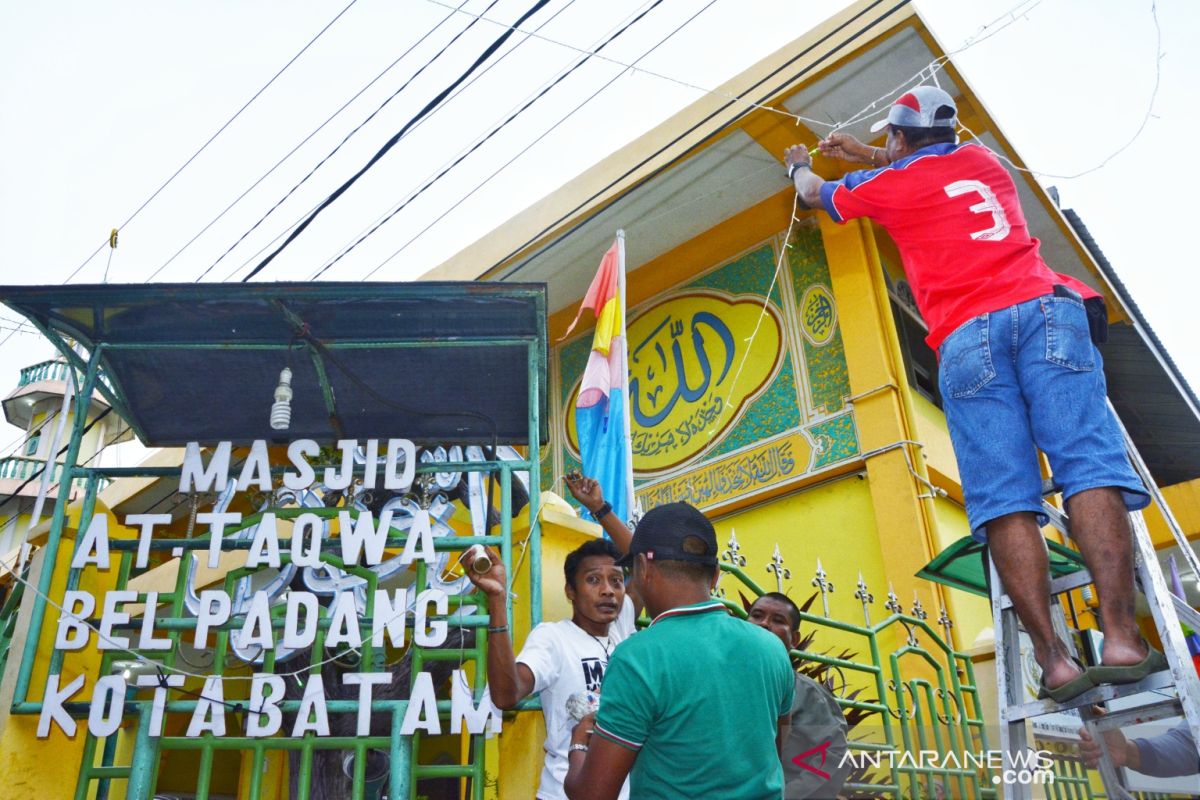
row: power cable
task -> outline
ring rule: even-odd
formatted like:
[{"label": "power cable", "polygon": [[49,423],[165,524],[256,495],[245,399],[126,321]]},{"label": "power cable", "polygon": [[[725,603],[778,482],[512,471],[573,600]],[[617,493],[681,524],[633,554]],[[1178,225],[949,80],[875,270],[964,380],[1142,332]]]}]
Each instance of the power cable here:
[{"label": "power cable", "polygon": [[[146,200],[142,203],[117,230],[122,230],[127,226],[185,169],[277,79],[335,23],[358,1],[352,0],[266,83],[189,158]],[[112,239],[106,238],[103,243],[63,280],[61,284],[67,284],[96,257]],[[0,348],[18,333],[30,332],[21,321],[16,329],[12,330],[0,342]]]},{"label": "power cable", "polygon": [[[297,144],[273,166],[245,190],[199,231],[173,255],[144,281],[151,281],[200,237],[269,176],[364,93],[389,72],[415,48],[453,16],[452,11],[383,70],[360,89],[322,123]],[[203,272],[196,280],[197,283],[210,272],[215,263]]]},{"label": "power cable", "polygon": [[[274,258],[303,232],[322,211],[334,202],[391,149],[415,123],[425,116],[458,86],[464,81],[512,35],[513,31],[509,29],[494,40],[475,60],[468,69],[430,101],[391,138],[384,145],[364,166],[330,195],[269,255],[252,270],[242,281],[247,282],[269,265]],[[515,23],[519,25],[544,7],[550,0],[537,0]]]},{"label": "power cable", "polygon": [[[646,186],[648,181],[705,145],[731,124],[746,114],[754,101],[746,100],[749,94],[758,93],[760,104],[794,83],[842,50],[870,33],[876,25],[908,4],[907,0],[892,4],[834,47],[798,72],[782,77],[785,71],[878,9],[886,0],[875,1],[838,25],[746,88],[741,94],[734,96],[662,145],[534,233],[523,242],[484,270],[489,271],[515,257],[610,190],[739,103],[747,107],[736,110],[730,118],[706,133],[702,137],[665,163],[653,169],[638,186]],[[525,262],[561,241],[587,222],[592,219],[580,221],[561,232],[497,278],[504,281],[522,267]],[[771,81],[780,81],[768,86]]]},{"label": "power cable", "polygon": [[[664,0],[654,0],[651,4],[606,39],[592,52],[578,59],[576,63],[543,88],[451,162],[413,193],[351,245],[313,275],[312,280],[317,279],[432,186],[534,104],[590,60],[597,52],[601,51],[661,4]],[[461,200],[441,215],[435,222],[441,219],[460,204]],[[716,1],[710,0],[708,4],[690,18],[688,22]],[[540,139],[521,149],[518,155],[525,152]],[[680,29],[676,28],[668,38]]]},{"label": "power cable", "polygon": [[21,435],[0,447],[0,451],[7,451],[4,458],[13,456],[17,448],[21,443],[34,435],[39,434],[46,425],[58,416],[60,409],[54,409],[51,413],[33,428],[28,431],[23,431]]},{"label": "power cable", "polygon": [[[397,58],[298,144],[269,170],[239,196],[225,209],[147,279],[152,279],[250,192],[352,103],[454,16],[454,8],[408,48]],[[285,201],[334,155],[364,126],[381,111],[431,63],[436,56],[427,63],[357,126],[297,184],[291,189],[260,219],[235,242],[195,280],[199,282],[251,233],[256,229]],[[459,34],[460,37],[469,27]]]},{"label": "power cable", "polygon": [[[653,77],[657,78],[710,95],[740,100],[757,109],[797,119],[797,115],[781,109],[761,104],[751,103],[738,96],[704,87],[667,75],[635,66],[562,41],[532,32],[525,31],[503,22],[486,17],[486,10],[479,14],[459,9],[455,12],[479,19],[500,27],[504,27],[583,54],[592,56],[600,60]],[[442,0],[426,0],[434,4],[449,8],[448,4]]]},{"label": "power cable", "polygon": [[678,26],[621,72],[614,76],[554,123],[554,124],[507,161],[472,188],[468,193],[419,231],[403,245],[363,277],[363,281],[371,277],[439,222],[493,179],[501,172],[541,141],[560,125],[580,110],[625,74],[629,69],[633,69],[636,64],[647,57],[714,4],[717,0],[711,0]]},{"label": "power cable", "polygon": [[[434,117],[442,109],[490,71],[501,63],[519,47],[530,39],[526,37],[473,76],[471,80],[461,86],[442,104],[410,129],[409,135]],[[222,279],[227,282],[257,259],[267,250],[289,233],[317,208],[315,204],[310,210],[304,213],[290,225],[277,234],[274,238]],[[540,24],[535,30],[540,30],[550,23],[574,4],[575,0],[567,0],[566,4]],[[445,18],[448,19],[454,16],[453,11]],[[206,270],[202,278],[209,272]]]},{"label": "power cable", "polygon": [[[355,4],[358,0],[352,0],[331,20],[265,84],[190,157],[148,198],[135,210],[125,222],[118,226],[118,230],[122,230],[127,226],[163,191],[222,133],[307,50]],[[107,237],[100,246],[63,281],[64,284],[70,282],[103,248],[110,241]]]}]

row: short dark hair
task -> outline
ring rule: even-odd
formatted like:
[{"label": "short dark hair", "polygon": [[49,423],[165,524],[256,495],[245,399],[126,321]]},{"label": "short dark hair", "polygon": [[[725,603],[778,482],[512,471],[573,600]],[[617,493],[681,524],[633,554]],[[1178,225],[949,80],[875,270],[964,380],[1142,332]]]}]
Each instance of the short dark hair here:
[{"label": "short dark hair", "polygon": [[575,579],[579,566],[585,558],[593,556],[609,556],[615,561],[622,556],[610,539],[601,538],[587,542],[568,554],[564,563],[564,572],[567,585],[575,589]]},{"label": "short dark hair", "polygon": [[934,144],[945,143],[953,143],[958,139],[954,126],[920,127],[890,125],[891,131],[903,133],[906,144],[911,148],[916,149]]},{"label": "short dark hair", "polygon": [[793,632],[798,631],[801,623],[801,612],[798,606],[787,596],[779,592],[769,592],[762,595],[751,604],[752,609],[761,599],[770,599],[781,603],[788,609],[788,613],[791,620],[791,627]]},{"label": "short dark hair", "polygon": [[669,578],[691,583],[709,583],[718,567],[707,564],[676,560],[656,559],[649,562],[657,567],[662,574]]}]

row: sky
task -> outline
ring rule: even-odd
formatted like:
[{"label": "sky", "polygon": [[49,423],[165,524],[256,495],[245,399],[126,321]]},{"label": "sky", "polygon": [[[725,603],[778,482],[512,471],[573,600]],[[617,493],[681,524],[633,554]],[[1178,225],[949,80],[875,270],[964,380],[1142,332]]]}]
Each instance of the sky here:
[{"label": "sky", "polygon": [[[527,10],[532,0],[455,0],[459,13],[439,0],[137,2],[101,0],[30,3],[6,1],[0,38],[0,282],[29,283],[241,280],[267,246],[353,173],[504,30],[465,11],[510,23]],[[846,4],[781,0],[551,0],[523,26],[543,38],[513,34],[477,78],[409,133],[255,280],[307,280],[447,165],[454,168],[320,276],[324,280],[405,280],[415,278],[642,133],[712,89],[799,36]],[[1084,220],[1191,385],[1200,388],[1190,187],[1200,183],[1195,88],[1200,82],[1200,5],[1189,0],[918,0],[916,6],[948,52],[975,40],[953,60],[1026,162]],[[20,369],[53,355],[47,342],[15,328],[15,313],[0,308],[0,392],[15,387]],[[534,93],[642,11],[646,12],[602,51],[615,62],[637,63],[656,76],[593,58],[468,157],[462,153]],[[326,31],[214,138],[215,134],[328,24]],[[0,456],[17,444],[21,431],[0,424]],[[121,228],[117,250],[102,246],[114,226]],[[167,184],[167,180],[211,139],[211,143]]]}]

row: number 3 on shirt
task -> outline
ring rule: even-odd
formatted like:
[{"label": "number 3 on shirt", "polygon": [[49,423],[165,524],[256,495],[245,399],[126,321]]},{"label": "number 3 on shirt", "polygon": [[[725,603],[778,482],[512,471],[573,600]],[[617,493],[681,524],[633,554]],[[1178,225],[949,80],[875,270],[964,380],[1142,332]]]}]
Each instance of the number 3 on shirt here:
[{"label": "number 3 on shirt", "polygon": [[952,198],[965,194],[974,193],[981,197],[982,201],[969,207],[970,211],[976,214],[991,213],[993,220],[993,227],[971,233],[970,237],[975,240],[996,241],[1003,239],[1007,236],[1011,228],[1002,205],[988,185],[978,180],[960,180],[944,186],[945,193]]}]

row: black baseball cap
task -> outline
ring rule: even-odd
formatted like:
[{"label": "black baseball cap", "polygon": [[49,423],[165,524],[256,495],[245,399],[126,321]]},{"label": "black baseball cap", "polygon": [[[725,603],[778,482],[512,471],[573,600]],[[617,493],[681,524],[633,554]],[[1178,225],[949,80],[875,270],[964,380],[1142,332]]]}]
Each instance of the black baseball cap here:
[{"label": "black baseball cap", "polygon": [[693,506],[682,501],[655,506],[638,521],[628,553],[616,562],[618,566],[627,567],[631,565],[636,554],[646,554],[648,559],[690,562],[717,567],[717,541],[714,527],[704,514]]}]

